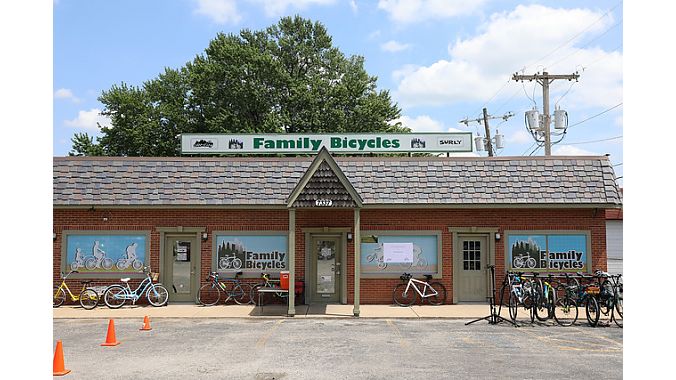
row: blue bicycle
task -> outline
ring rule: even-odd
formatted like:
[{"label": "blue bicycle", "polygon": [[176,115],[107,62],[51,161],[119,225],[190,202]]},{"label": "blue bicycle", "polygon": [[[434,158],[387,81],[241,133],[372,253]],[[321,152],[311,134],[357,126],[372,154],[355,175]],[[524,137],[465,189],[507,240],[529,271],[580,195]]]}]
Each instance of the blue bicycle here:
[{"label": "blue bicycle", "polygon": [[141,272],[146,274],[146,278],[142,281],[136,289],[132,291],[128,283],[131,278],[124,278],[120,280],[125,284],[112,285],[107,288],[103,296],[105,304],[110,308],[115,309],[119,308],[125,304],[127,300],[131,300],[134,305],[144,294],[151,305],[156,307],[163,306],[168,302],[169,295],[168,291],[163,285],[152,282],[157,280],[157,274],[151,274],[146,266]]}]

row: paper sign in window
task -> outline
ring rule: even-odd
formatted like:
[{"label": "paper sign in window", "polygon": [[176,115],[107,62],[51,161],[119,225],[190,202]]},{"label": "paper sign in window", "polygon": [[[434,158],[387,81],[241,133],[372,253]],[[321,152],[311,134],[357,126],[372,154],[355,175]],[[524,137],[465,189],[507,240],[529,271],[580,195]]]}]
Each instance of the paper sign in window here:
[{"label": "paper sign in window", "polygon": [[384,263],[413,263],[413,243],[383,243],[383,247]]}]

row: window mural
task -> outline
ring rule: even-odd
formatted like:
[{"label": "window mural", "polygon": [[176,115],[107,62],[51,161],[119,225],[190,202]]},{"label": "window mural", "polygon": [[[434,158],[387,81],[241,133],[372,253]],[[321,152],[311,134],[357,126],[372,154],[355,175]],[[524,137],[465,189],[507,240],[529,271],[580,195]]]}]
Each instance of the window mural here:
[{"label": "window mural", "polygon": [[66,270],[76,270],[80,273],[124,273],[141,271],[148,259],[148,234],[105,234],[66,234]]},{"label": "window mural", "polygon": [[263,272],[276,272],[288,270],[288,239],[287,235],[222,235],[216,234],[216,259],[215,266],[219,272],[224,272],[228,271],[235,272],[239,271],[259,274]]},{"label": "window mural", "polygon": [[[368,274],[392,273],[400,275],[405,272],[415,274],[433,274],[438,272],[438,235],[363,235],[361,245],[361,274]],[[395,245],[394,243],[405,243]]]},{"label": "window mural", "polygon": [[583,272],[587,271],[588,250],[587,245],[587,234],[517,234],[508,236],[508,265],[511,270],[534,271],[542,271]]}]

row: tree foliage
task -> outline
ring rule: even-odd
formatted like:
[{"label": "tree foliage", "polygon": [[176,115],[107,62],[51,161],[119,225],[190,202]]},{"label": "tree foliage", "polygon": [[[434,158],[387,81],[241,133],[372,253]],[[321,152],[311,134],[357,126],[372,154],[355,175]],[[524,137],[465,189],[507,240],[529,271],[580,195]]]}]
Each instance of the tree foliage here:
[{"label": "tree foliage", "polygon": [[330,133],[353,132],[409,132],[407,128],[389,123],[400,116],[401,110],[391,99],[388,91],[378,91],[376,85],[377,77],[368,75],[364,68],[364,59],[360,56],[347,57],[332,45],[332,40],[323,24],[297,17],[283,17],[277,24],[260,31],[241,30],[239,34],[219,34],[211,41],[205,51],[179,69],[166,68],[162,74],[138,87],[120,83],[103,92],[99,99],[104,106],[102,114],[110,117],[112,125],[102,127],[98,144],[86,143],[86,137],[75,135],[72,154],[88,154],[95,152],[107,155],[150,156],[174,156],[180,154],[179,134],[184,133]]}]

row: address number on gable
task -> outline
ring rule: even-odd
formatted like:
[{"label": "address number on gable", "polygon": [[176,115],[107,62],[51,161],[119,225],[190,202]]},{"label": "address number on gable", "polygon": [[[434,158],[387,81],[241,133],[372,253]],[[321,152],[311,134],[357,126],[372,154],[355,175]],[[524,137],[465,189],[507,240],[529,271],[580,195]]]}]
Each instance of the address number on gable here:
[{"label": "address number on gable", "polygon": [[329,199],[319,199],[315,200],[315,206],[322,207],[328,207],[332,206],[333,201]]}]

